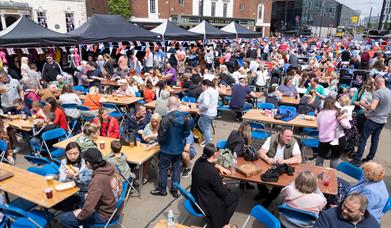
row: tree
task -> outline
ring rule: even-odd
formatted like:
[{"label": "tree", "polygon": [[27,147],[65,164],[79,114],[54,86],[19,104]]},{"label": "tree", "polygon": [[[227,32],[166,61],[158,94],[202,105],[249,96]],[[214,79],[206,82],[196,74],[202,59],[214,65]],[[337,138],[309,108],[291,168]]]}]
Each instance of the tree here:
[{"label": "tree", "polygon": [[129,3],[128,0],[108,0],[108,2],[109,10],[110,14],[116,14],[120,15],[126,19],[129,19],[130,15],[131,17],[131,12],[129,7]]}]

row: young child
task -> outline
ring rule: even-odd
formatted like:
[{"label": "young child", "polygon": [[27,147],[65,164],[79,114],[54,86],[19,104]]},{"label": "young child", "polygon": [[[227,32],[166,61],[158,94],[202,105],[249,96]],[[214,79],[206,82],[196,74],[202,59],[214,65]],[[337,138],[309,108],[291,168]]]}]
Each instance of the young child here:
[{"label": "young child", "polygon": [[46,119],[46,116],[42,108],[40,107],[42,106],[41,102],[33,102],[32,105],[31,113],[34,119],[39,119],[43,120]]},{"label": "young child", "polygon": [[130,168],[127,162],[127,158],[125,154],[121,152],[122,146],[120,142],[121,141],[115,140],[111,142],[111,153],[106,156],[105,159],[109,162],[117,167],[121,174],[121,176],[129,181],[129,183],[132,183],[133,179],[135,179],[136,175],[132,173]]},{"label": "young child", "polygon": [[146,103],[148,103],[154,100],[155,98],[155,94],[153,90],[153,86],[151,82],[148,81],[146,85],[146,87],[143,92],[144,98]]},{"label": "young child", "polygon": [[[55,123],[54,125],[55,115],[53,112],[50,112],[46,114],[46,118],[44,120],[40,119],[36,119],[34,122],[33,132],[33,136],[30,140],[30,145],[33,150],[33,152],[35,148],[39,148],[41,145],[41,137],[44,132],[57,128],[57,126]],[[50,148],[53,146],[49,145],[47,146]],[[52,144],[49,142],[47,142],[47,144]]]},{"label": "young child", "polygon": [[[339,121],[343,119],[346,119],[350,121],[353,119],[353,111],[355,107],[354,105],[351,105],[349,96],[344,95],[342,96],[341,96],[335,104],[335,106],[339,109],[339,113],[337,117],[338,122]],[[344,129],[340,126],[336,127],[335,138],[331,143],[330,141],[330,145],[339,145],[339,138],[343,136],[344,134]]]}]

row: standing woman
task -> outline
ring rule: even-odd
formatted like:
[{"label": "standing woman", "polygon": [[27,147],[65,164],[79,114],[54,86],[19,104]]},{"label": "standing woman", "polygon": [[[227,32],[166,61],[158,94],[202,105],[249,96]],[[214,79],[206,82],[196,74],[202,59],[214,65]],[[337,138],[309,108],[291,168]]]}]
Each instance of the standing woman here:
[{"label": "standing woman", "polygon": [[55,115],[55,119],[53,123],[61,128],[62,128],[67,131],[68,131],[68,126],[65,113],[63,111],[59,106],[55,98],[50,97],[46,99],[46,103],[47,102],[50,109],[50,112],[53,112]]},{"label": "standing woman", "polygon": [[104,62],[103,69],[104,67],[105,73],[108,74],[104,76],[110,76],[114,74],[114,68],[112,64],[111,56],[107,53],[106,52],[103,56]]},{"label": "standing woman", "polygon": [[202,81],[202,87],[203,91],[200,96],[197,102],[198,104],[198,108],[200,112],[200,116],[198,121],[198,125],[203,134],[205,139],[205,143],[204,145],[212,142],[212,120],[217,116],[217,111],[218,99],[219,95],[217,91],[214,87],[214,85],[211,81],[206,79]]},{"label": "standing woman", "polygon": [[330,167],[332,168],[336,168],[340,156],[342,152],[339,145],[333,145],[329,144],[337,137],[335,133],[338,126],[341,125],[345,129],[350,129],[351,127],[350,123],[346,118],[339,121],[337,119],[337,111],[335,107],[335,99],[328,96],[325,100],[323,109],[319,112],[317,118],[317,122],[319,134],[319,152],[318,156],[316,160],[316,166],[323,166],[323,162],[327,157],[330,152],[330,160],[331,158]]}]

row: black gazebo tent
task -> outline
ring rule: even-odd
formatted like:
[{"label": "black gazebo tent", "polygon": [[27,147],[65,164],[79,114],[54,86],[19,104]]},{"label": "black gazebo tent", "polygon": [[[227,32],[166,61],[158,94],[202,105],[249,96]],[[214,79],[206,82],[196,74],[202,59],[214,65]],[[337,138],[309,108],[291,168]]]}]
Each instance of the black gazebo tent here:
[{"label": "black gazebo tent", "polygon": [[48,29],[36,23],[30,19],[25,16],[22,16],[14,23],[0,32],[0,47],[20,48],[31,47],[40,47],[61,46],[69,46],[78,44],[76,38],[65,34],[58,33],[54,31]]},{"label": "black gazebo tent", "polygon": [[78,28],[68,33],[68,34],[72,36],[76,36],[79,42],[84,44],[89,43],[110,42],[133,41],[160,41],[159,34],[154,33],[132,24],[119,15],[107,15],[95,14],[89,18],[87,22],[82,25]]},{"label": "black gazebo tent", "polygon": [[231,22],[231,23],[221,29],[223,31],[235,34],[237,38],[252,38],[261,37],[261,33],[253,31],[250,30],[242,26],[235,22]]},{"label": "black gazebo tent", "polygon": [[182,41],[195,40],[202,40],[204,35],[188,31],[179,27],[175,24],[172,22],[168,20],[167,20],[155,28],[150,31],[157,33],[161,35],[163,40],[178,40]]},{"label": "black gazebo tent", "polygon": [[198,33],[203,35],[204,37],[204,39],[211,39],[230,38],[235,38],[236,35],[235,34],[226,32],[214,27],[204,20],[203,22],[202,22],[198,25],[188,30],[188,31]]}]

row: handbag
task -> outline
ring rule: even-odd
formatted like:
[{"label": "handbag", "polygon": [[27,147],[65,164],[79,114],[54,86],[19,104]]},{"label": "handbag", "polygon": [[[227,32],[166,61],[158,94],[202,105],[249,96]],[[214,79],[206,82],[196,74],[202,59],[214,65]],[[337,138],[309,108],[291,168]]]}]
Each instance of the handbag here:
[{"label": "handbag", "polygon": [[258,160],[258,156],[257,152],[253,146],[249,145],[245,145],[244,148],[244,159],[247,161],[253,161]]}]

